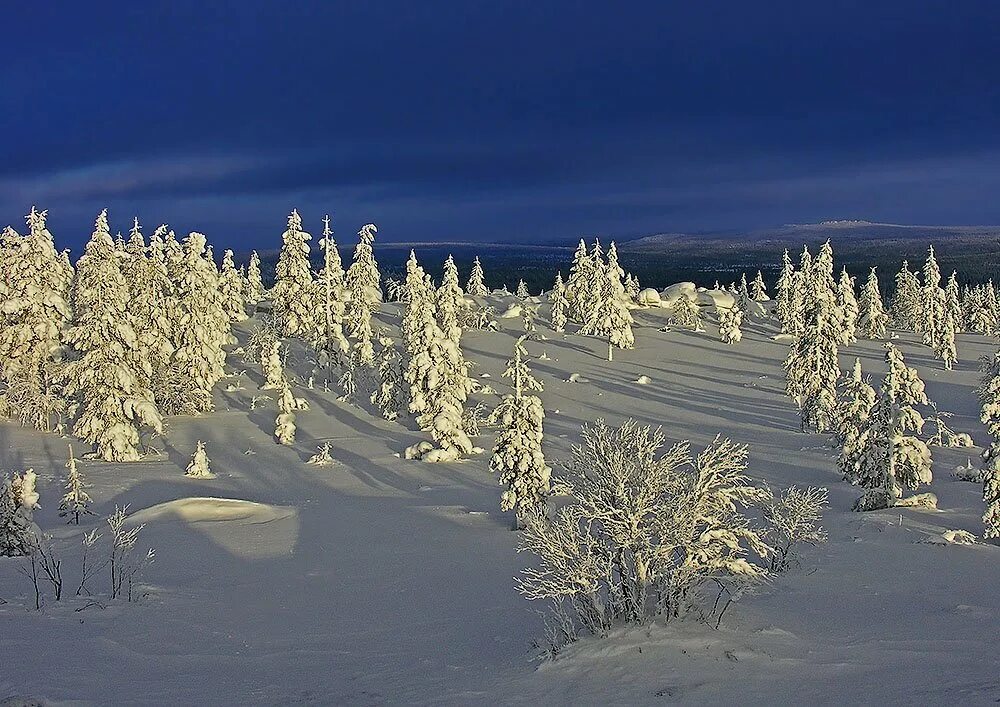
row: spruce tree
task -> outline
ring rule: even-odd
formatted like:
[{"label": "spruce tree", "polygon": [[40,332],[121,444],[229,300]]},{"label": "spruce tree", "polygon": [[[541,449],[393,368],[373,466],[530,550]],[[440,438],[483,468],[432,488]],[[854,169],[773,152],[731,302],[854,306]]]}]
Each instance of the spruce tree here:
[{"label": "spruce tree", "polygon": [[841,345],[848,346],[856,341],[857,325],[859,314],[859,304],[855,296],[854,280],[843,267],[837,287],[837,304],[841,311],[843,329],[841,340]]},{"label": "spruce tree", "polygon": [[[618,263],[616,246],[612,241],[608,254],[608,260],[603,277],[600,278],[602,288],[599,301],[587,321],[580,330],[581,334],[606,337],[608,341],[608,360],[613,361],[613,348],[630,349],[634,347],[634,337],[631,328],[633,321],[627,302],[621,279],[623,272]],[[600,257],[599,246],[595,246],[595,263]]]},{"label": "spruce tree", "polygon": [[88,487],[79,471],[76,459],[73,454],[72,445],[69,445],[69,456],[65,467],[69,470],[65,485],[66,493],[62,498],[58,509],[60,517],[69,517],[68,523],[79,524],[80,515],[94,515],[88,508],[92,500],[86,491]]},{"label": "spruce tree", "polygon": [[831,429],[835,423],[837,382],[840,376],[838,357],[838,346],[843,331],[837,326],[836,305],[829,293],[819,290],[816,297],[812,298],[811,308],[808,312],[804,331],[792,345],[784,365],[787,378],[786,390],[799,407],[802,431],[812,428],[821,433]]},{"label": "spruce tree", "polygon": [[844,458],[855,450],[864,430],[868,423],[876,396],[869,379],[863,376],[860,359],[856,358],[854,366],[850,374],[845,376],[841,384],[836,413],[836,440],[845,452],[841,456],[843,465]]},{"label": "spruce tree", "polygon": [[208,459],[205,443],[198,439],[195,451],[185,471],[185,476],[192,478],[209,479],[213,479],[216,475],[211,471],[209,457]]},{"label": "spruce tree", "polygon": [[509,360],[503,375],[511,381],[514,393],[506,395],[491,417],[499,429],[490,462],[490,469],[499,474],[499,482],[507,487],[501,497],[501,511],[514,511],[513,529],[520,529],[526,519],[544,517],[546,500],[550,490],[551,468],[546,464],[542,448],[544,411],[540,399],[530,391],[542,391],[542,384],[533,377],[526,361],[527,353],[524,343],[528,336],[522,336],[515,342],[513,359]]},{"label": "spruce tree", "polygon": [[381,276],[374,256],[373,245],[377,231],[375,224],[366,224],[358,233],[359,240],[354,252],[352,265],[348,269],[345,276],[345,284],[350,294],[348,309],[349,329],[352,334],[363,316],[360,311],[361,307],[367,308],[369,315],[378,309],[382,301],[382,294],[380,286]]},{"label": "spruce tree", "polygon": [[858,324],[858,329],[862,336],[869,339],[883,339],[886,334],[886,328],[889,318],[885,312],[875,267],[872,267],[867,280],[860,294]]},{"label": "spruce tree", "polygon": [[384,418],[388,420],[395,420],[406,405],[406,397],[405,382],[403,376],[402,360],[392,338],[383,332],[378,336],[379,350],[376,356],[376,369],[379,384],[370,395],[370,402],[378,408]]},{"label": "spruce tree", "polygon": [[945,310],[948,317],[951,318],[956,333],[963,330],[963,320],[960,291],[957,279],[957,274],[954,270],[949,277],[945,289]]},{"label": "spruce tree", "polygon": [[323,237],[319,244],[324,256],[323,267],[316,282],[319,304],[319,313],[314,318],[317,323],[311,344],[318,353],[320,364],[326,366],[340,359],[350,351],[350,345],[343,332],[343,322],[346,309],[344,301],[346,296],[344,271],[336,242],[332,237],[333,232],[330,226],[330,218],[327,214],[324,218]]},{"label": "spruce tree", "polygon": [[919,280],[916,275],[909,270],[908,262],[904,260],[895,280],[895,291],[890,309],[890,314],[894,325],[902,329],[918,332],[922,331],[921,293]]},{"label": "spruce tree", "polygon": [[940,287],[941,275],[934,254],[933,246],[930,246],[923,271],[923,284],[920,299],[922,342],[937,352],[939,347],[941,332],[946,314],[946,296],[944,290]]},{"label": "spruce tree", "polygon": [[793,333],[794,323],[794,290],[796,282],[795,273],[787,248],[785,249],[782,258],[782,266],[776,284],[776,297],[775,314],[781,323],[782,333]]},{"label": "spruce tree", "polygon": [[985,475],[984,483],[983,498],[986,508],[982,519],[985,527],[984,538],[995,538],[1000,537],[1000,467],[994,465]]},{"label": "spruce tree", "polygon": [[439,325],[444,334],[457,343],[460,339],[462,331],[459,325],[459,310],[464,307],[464,293],[459,283],[458,270],[451,255],[449,255],[444,264],[442,282],[436,293],[437,316]]},{"label": "spruce tree", "polygon": [[315,328],[312,303],[313,285],[309,261],[309,246],[310,234],[302,230],[302,222],[297,210],[293,210],[288,218],[286,231],[282,235],[282,246],[276,268],[276,278],[272,293],[275,314],[284,336],[309,337]]},{"label": "spruce tree", "polygon": [[[719,327],[720,339],[723,343],[730,344],[738,343],[742,337],[742,333],[740,327],[742,323],[743,314],[738,306],[728,307],[724,307],[718,306],[716,309],[719,320]],[[687,299],[683,295],[680,299]]]},{"label": "spruce tree", "polygon": [[566,286],[566,296],[571,308],[570,312],[573,319],[580,323],[586,322],[588,318],[588,313],[585,309],[587,302],[587,298],[593,279],[593,265],[588,254],[585,242],[581,239],[575,252],[570,269],[570,274]]},{"label": "spruce tree", "polygon": [[263,282],[260,266],[260,258],[255,249],[251,254],[247,271],[246,292],[247,303],[255,306],[265,298],[266,292]]},{"label": "spruce tree", "polygon": [[290,445],[294,443],[296,433],[295,418],[295,400],[287,380],[283,380],[278,399],[278,414],[275,421],[275,430],[274,435],[278,443],[282,445]]},{"label": "spruce tree", "polygon": [[552,327],[555,332],[564,332],[567,319],[566,313],[568,305],[565,293],[565,287],[561,276],[561,272],[557,272],[556,280],[552,289],[549,294],[549,300],[551,308],[550,320]]},{"label": "spruce tree", "polygon": [[530,297],[530,293],[529,292],[526,284],[523,279],[520,279],[516,288],[515,295],[518,299],[524,300]]},{"label": "spruce tree", "polygon": [[74,352],[74,359],[66,368],[66,394],[75,401],[77,414],[73,429],[74,434],[95,447],[97,455],[106,461],[124,462],[139,460],[139,431],[147,427],[158,433],[162,431],[162,422],[151,391],[144,383],[152,376],[151,364],[144,356],[128,313],[129,289],[120,267],[122,257],[110,235],[106,211],[102,211],[96,220],[94,232],[78,263],[73,295],[74,319],[66,337]]},{"label": "spruce tree", "polygon": [[485,284],[484,277],[484,272],[478,256],[475,256],[470,276],[466,286],[466,290],[469,295],[475,297],[485,297],[489,295],[489,291]]},{"label": "spruce tree", "polygon": [[758,270],[751,286],[751,296],[754,302],[764,302],[769,301],[769,297],[767,293],[765,284],[760,270]]},{"label": "spruce tree", "polygon": [[234,263],[232,250],[226,249],[224,253],[219,285],[224,308],[231,322],[241,322],[247,319],[245,304],[246,300],[246,295],[244,279],[236,269]]},{"label": "spruce tree", "polygon": [[[671,322],[677,326],[683,327],[696,331],[702,331],[701,322],[701,315],[700,308],[697,302],[682,291],[680,292],[671,308],[670,315]],[[723,327],[721,313],[720,315],[720,332]]]}]

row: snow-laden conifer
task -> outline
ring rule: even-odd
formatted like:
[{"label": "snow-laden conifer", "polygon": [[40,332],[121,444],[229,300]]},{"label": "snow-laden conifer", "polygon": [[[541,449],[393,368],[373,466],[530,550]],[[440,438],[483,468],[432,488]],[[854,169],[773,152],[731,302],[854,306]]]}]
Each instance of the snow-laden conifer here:
[{"label": "snow-laden conifer", "polygon": [[770,300],[768,295],[761,271],[759,269],[751,285],[751,298],[756,302],[765,302]]},{"label": "snow-laden conifer", "polygon": [[314,290],[309,260],[309,246],[310,234],[303,230],[301,218],[297,210],[293,210],[288,218],[286,231],[282,235],[282,246],[275,272],[275,282],[272,292],[274,311],[285,336],[309,337],[315,328],[315,322],[312,298]]},{"label": "snow-laden conifer", "polygon": [[275,340],[265,347],[261,347],[261,367],[264,378],[264,382],[261,386],[261,390],[276,390],[282,388],[285,380],[283,360],[281,354],[281,345],[280,341]]},{"label": "snow-laden conifer", "polygon": [[181,393],[188,400],[176,400],[170,403],[170,408],[205,412],[213,409],[212,392],[215,385],[224,375],[226,355],[225,346],[233,341],[229,317],[225,310],[215,269],[204,256],[206,237],[202,234],[193,231],[184,240],[181,263],[175,284],[177,315],[174,331],[174,363],[188,384]]},{"label": "snow-laden conifer", "polygon": [[987,470],[984,479],[983,499],[985,504],[985,511],[982,519],[985,527],[984,538],[995,538],[1000,537],[1000,467],[996,465]]},{"label": "snow-laden conifer", "polygon": [[875,267],[872,267],[864,286],[861,291],[859,300],[858,329],[861,336],[870,339],[884,339],[889,318],[885,311]]},{"label": "snow-laden conifer", "polygon": [[546,464],[542,448],[544,411],[540,399],[530,392],[542,390],[542,384],[533,377],[527,363],[527,351],[524,345],[527,336],[522,336],[515,342],[513,359],[509,360],[503,375],[511,381],[514,393],[506,395],[491,417],[499,429],[490,462],[490,469],[499,474],[499,483],[507,487],[501,497],[501,511],[514,511],[513,529],[519,529],[526,518],[544,516],[546,499],[550,490],[551,468]]},{"label": "snow-laden conifer", "polygon": [[566,289],[562,279],[561,272],[557,272],[556,280],[552,289],[549,294],[550,312],[550,322],[554,331],[559,332],[564,332],[567,319],[567,314],[568,302],[566,296]]},{"label": "snow-laden conifer", "polygon": [[324,217],[323,237],[319,244],[324,256],[323,265],[316,282],[318,309],[316,320],[315,334],[311,343],[318,353],[320,364],[326,366],[346,355],[350,350],[350,345],[344,333],[343,325],[346,309],[345,300],[348,295],[345,285],[345,275],[336,242],[332,237],[333,232],[330,226],[330,219],[328,215]]},{"label": "snow-laden conifer", "polygon": [[451,255],[449,255],[444,264],[442,282],[436,293],[436,308],[438,323],[443,333],[455,342],[460,340],[462,332],[459,322],[460,311],[464,308],[464,293],[459,283],[458,270]]},{"label": "snow-laden conifer", "polygon": [[[580,330],[581,334],[606,337],[608,341],[608,360],[612,361],[614,348],[631,349],[634,345],[634,338],[632,328],[633,319],[627,301],[621,279],[623,272],[618,263],[616,246],[612,241],[608,254],[607,264],[604,268],[604,275],[600,279],[601,285],[600,298],[596,306],[591,312],[590,317]],[[594,262],[600,261],[599,245],[595,245]]]},{"label": "snow-laden conifer", "polygon": [[219,285],[224,308],[231,322],[241,322],[248,319],[245,306],[247,297],[243,278],[235,267],[232,250],[226,249],[224,253]]},{"label": "snow-laden conifer", "polygon": [[484,271],[477,255],[474,259],[470,276],[466,286],[466,290],[469,295],[475,297],[485,297],[489,295],[489,291],[485,284],[484,277]]},{"label": "snow-laden conifer", "polygon": [[856,341],[857,325],[859,314],[859,304],[855,296],[854,278],[850,276],[845,268],[843,268],[837,285],[837,304],[841,311],[842,323],[841,345],[848,346]]},{"label": "snow-laden conifer", "polygon": [[895,291],[891,302],[890,313],[894,325],[902,329],[918,332],[922,331],[922,315],[920,282],[917,276],[909,270],[908,262],[904,260],[895,280]]},{"label": "snow-laden conifer", "polygon": [[[716,310],[719,322],[719,329],[720,339],[723,343],[730,344],[738,343],[742,338],[741,326],[743,317],[743,313],[738,306],[726,307],[717,305]],[[682,296],[678,300],[688,298]]]},{"label": "snow-laden conifer", "polygon": [[566,286],[566,296],[569,303],[571,317],[579,323],[587,322],[588,316],[586,308],[589,303],[588,297],[593,281],[593,264],[587,251],[585,241],[581,239],[575,252],[570,269],[570,274]]},{"label": "snow-laden conifer", "polygon": [[363,306],[371,312],[376,311],[382,302],[381,277],[373,250],[373,245],[377,231],[375,224],[366,224],[358,233],[359,241],[354,250],[353,261],[345,276],[345,284],[350,294],[348,309],[349,329],[353,335],[355,322],[361,319],[359,308]]},{"label": "snow-laden conifer", "polygon": [[776,284],[776,298],[775,312],[784,333],[794,333],[794,302],[795,294],[794,289],[796,284],[795,271],[788,250],[784,249],[781,268]]},{"label": "snow-laden conifer", "polygon": [[868,491],[855,503],[854,510],[871,510],[893,506],[901,496],[904,489],[915,489],[932,481],[931,454],[926,444],[916,436],[922,429],[924,420],[914,405],[928,405],[923,383],[914,369],[907,366],[899,349],[886,343],[888,368],[867,425],[853,453],[844,464],[845,476],[850,482],[864,487]]},{"label": "snow-laden conifer", "polygon": [[831,429],[835,423],[837,382],[840,376],[838,349],[842,331],[837,322],[836,305],[829,291],[818,289],[811,302],[803,332],[792,345],[784,365],[787,379],[786,390],[799,406],[803,431],[811,428],[821,433]]},{"label": "snow-laden conifer", "polygon": [[278,399],[278,414],[275,421],[275,430],[274,435],[278,443],[284,445],[290,445],[294,443],[296,431],[295,418],[296,402],[287,380],[283,380]]},{"label": "snow-laden conifer", "polygon": [[14,557],[28,555],[34,545],[36,529],[33,525],[32,514],[37,507],[38,495],[35,490],[36,475],[32,469],[28,469],[22,474],[15,473],[10,476],[0,477],[0,557]]},{"label": "snow-laden conifer", "polygon": [[68,522],[78,524],[81,515],[94,514],[88,509],[92,499],[86,490],[88,486],[82,476],[70,444],[68,460],[65,466],[68,472],[64,488],[66,492],[62,498],[58,509],[60,517],[69,517]]},{"label": "snow-laden conifer", "polygon": [[526,284],[523,279],[520,279],[516,288],[515,295],[518,299],[524,300],[530,297],[530,293],[529,292]]},{"label": "snow-laden conifer", "polygon": [[937,351],[946,312],[946,298],[944,290],[940,286],[941,277],[940,270],[935,258],[932,244],[928,251],[928,255],[923,270],[923,285],[920,293],[921,329],[923,343]]},{"label": "snow-laden conifer", "polygon": [[402,359],[392,338],[383,331],[378,338],[379,347],[376,357],[375,365],[378,385],[374,389],[370,396],[370,402],[377,407],[384,418],[388,420],[395,420],[406,407],[407,403],[407,394],[403,372]]},{"label": "snow-laden conifer", "polygon": [[963,331],[963,316],[961,302],[961,295],[957,279],[957,274],[954,270],[949,277],[945,289],[945,309],[947,316],[951,318],[956,333]]},{"label": "snow-laden conifer", "polygon": [[246,299],[248,304],[255,306],[265,298],[266,292],[263,281],[260,265],[260,259],[256,250],[252,251],[247,270],[246,289]]},{"label": "snow-laden conifer", "polygon": [[845,471],[856,453],[864,431],[869,423],[870,415],[876,399],[875,391],[868,378],[863,376],[860,359],[856,358],[854,366],[850,374],[846,376],[841,384],[836,413],[836,439],[841,448],[841,470]]},{"label": "snow-laden conifer", "polygon": [[[697,302],[694,298],[688,296],[686,292],[682,291],[678,295],[670,311],[670,318],[673,324],[696,331],[703,331],[701,324],[701,313],[700,308]],[[720,334],[722,327],[722,316],[720,313]]]},{"label": "snow-laden conifer", "polygon": [[192,478],[207,479],[212,479],[217,476],[211,471],[210,465],[210,461],[208,457],[205,444],[202,440],[198,440],[196,446],[195,450],[185,472],[185,476]]},{"label": "snow-laden conifer", "polygon": [[102,211],[96,220],[94,232],[78,262],[73,297],[73,323],[65,338],[73,349],[74,359],[65,370],[66,392],[75,401],[77,413],[73,433],[95,447],[97,455],[107,461],[124,462],[139,460],[140,429],[149,428],[158,433],[162,431],[162,421],[151,391],[146,385],[152,374],[150,361],[144,356],[128,313],[129,288],[119,268],[124,252],[116,250],[109,231],[106,211]]}]

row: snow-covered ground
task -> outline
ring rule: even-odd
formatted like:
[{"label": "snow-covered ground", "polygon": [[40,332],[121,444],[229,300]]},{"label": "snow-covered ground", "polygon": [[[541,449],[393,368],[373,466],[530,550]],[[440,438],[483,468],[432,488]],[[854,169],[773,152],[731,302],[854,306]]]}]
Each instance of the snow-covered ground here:
[{"label": "snow-covered ground", "polygon": [[[37,613],[18,559],[0,559],[0,701],[17,695],[59,704],[726,704],[986,704],[1000,700],[997,648],[1000,620],[1000,546],[928,543],[953,528],[982,535],[981,485],[954,480],[951,471],[981,449],[934,449],[934,481],[928,489],[939,497],[939,511],[897,509],[861,514],[849,510],[859,491],[841,481],[827,437],[800,433],[798,413],[783,391],[786,343],[774,342],[771,323],[746,322],[739,345],[722,345],[711,320],[705,333],[662,331],[667,309],[634,310],[636,349],[617,352],[609,364],[605,340],[551,332],[543,305],[537,327],[546,340],[528,343],[533,371],[545,384],[545,453],[550,464],[566,457],[584,422],[633,418],[663,427],[670,441],[688,439],[702,447],[720,432],[750,446],[750,473],[774,487],[819,485],[829,487],[828,543],[805,551],[800,566],[728,611],[718,631],[695,621],[614,632],[608,640],[587,639],[571,646],[554,662],[537,664],[530,642],[542,634],[538,608],[517,594],[512,579],[530,558],[515,553],[517,535],[497,506],[500,492],[484,455],[451,465],[402,460],[402,450],[424,438],[409,419],[392,423],[304,383],[307,366],[302,351],[290,360],[301,379],[294,389],[311,407],[297,414],[296,444],[282,447],[274,442],[275,398],[249,410],[262,380],[259,368],[230,357],[228,369],[247,372],[216,387],[216,412],[199,418],[168,418],[162,457],[134,464],[79,461],[99,515],[127,502],[143,529],[139,545],[157,550],[139,603],[50,601]],[[69,439],[0,423],[0,469],[38,471],[42,507],[34,519],[64,547],[69,585],[75,579],[75,546],[84,531],[104,523],[97,516],[72,527],[56,515]],[[941,409],[953,412],[952,427],[985,442],[975,394],[979,356],[993,353],[997,343],[982,336],[959,335],[959,364],[949,373],[909,334],[897,342]],[[502,395],[500,374],[521,326],[514,318],[500,320],[500,332],[465,331],[462,343],[476,376],[486,373]],[[858,355],[876,380],[884,370],[882,344],[864,340],[840,352],[845,370]],[[204,440],[216,479],[185,479],[185,469],[198,440]],[[305,465],[323,442],[331,442],[332,466]],[[398,306],[389,304],[378,317],[396,322]],[[237,325],[242,339],[255,323]],[[489,450],[493,438],[485,436],[476,443]]]}]

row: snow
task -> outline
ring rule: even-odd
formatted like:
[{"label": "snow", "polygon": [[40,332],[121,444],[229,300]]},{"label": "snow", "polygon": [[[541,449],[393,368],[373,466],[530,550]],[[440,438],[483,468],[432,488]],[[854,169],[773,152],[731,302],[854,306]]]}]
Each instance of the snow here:
[{"label": "snow", "polygon": [[[938,509],[900,508],[861,514],[849,511],[859,491],[842,481],[826,437],[800,434],[798,413],[782,389],[787,341],[775,341],[776,321],[746,321],[741,342],[731,346],[688,330],[659,331],[665,312],[634,309],[635,347],[606,362],[606,342],[595,337],[551,336],[546,303],[536,321],[552,360],[531,365],[544,386],[545,458],[555,468],[580,438],[580,425],[602,417],[615,426],[631,415],[643,424],[662,425],[670,442],[686,439],[702,449],[720,432],[750,446],[748,474],[780,490],[792,484],[829,488],[830,506],[822,518],[830,541],[804,553],[801,565],[731,608],[717,631],[695,621],[612,632],[607,640],[582,640],[552,663],[535,664],[530,642],[543,634],[536,606],[517,595],[512,579],[528,563],[498,506],[500,490],[483,454],[456,464],[421,464],[401,458],[402,450],[424,439],[409,417],[395,423],[337,400],[337,393],[295,385],[311,409],[296,413],[296,440],[286,447],[273,441],[275,401],[249,405],[263,378],[255,367],[246,390],[214,390],[214,412],[198,417],[168,417],[160,454],[128,465],[78,459],[97,516],[84,516],[78,529],[58,517],[68,440],[0,422],[0,468],[37,471],[41,507],[33,518],[43,529],[57,530],[69,576],[76,576],[78,534],[103,525],[115,505],[131,504],[133,523],[145,523],[141,543],[156,549],[156,561],[145,573],[147,597],[135,604],[113,603],[76,612],[84,602],[48,602],[41,612],[28,611],[30,586],[17,571],[18,559],[0,559],[2,655],[17,656],[17,670],[0,669],[0,699],[13,696],[50,701],[107,704],[700,704],[987,703],[997,699],[996,636],[1000,627],[1000,548],[993,544],[956,545],[964,532],[982,536],[982,487],[955,479],[949,472],[969,458],[970,450],[935,447],[933,483]],[[959,362],[947,372],[913,333],[902,333],[896,342],[956,431],[969,432],[980,446],[988,442],[974,393],[979,377],[977,358],[994,353],[995,342],[980,335],[958,334]],[[517,317],[502,321],[500,331],[465,331],[461,345],[476,374],[498,379],[522,326]],[[882,343],[863,340],[839,350],[842,368],[860,358],[865,371],[879,381],[886,371]],[[193,482],[182,475],[198,440],[205,440],[217,480]],[[306,380],[306,356],[295,341],[287,375]],[[305,462],[326,441],[337,465],[308,467]],[[252,319],[235,326],[241,344],[259,321]],[[376,317],[395,320],[400,307],[384,304]],[[474,441],[489,449],[493,432]]]}]

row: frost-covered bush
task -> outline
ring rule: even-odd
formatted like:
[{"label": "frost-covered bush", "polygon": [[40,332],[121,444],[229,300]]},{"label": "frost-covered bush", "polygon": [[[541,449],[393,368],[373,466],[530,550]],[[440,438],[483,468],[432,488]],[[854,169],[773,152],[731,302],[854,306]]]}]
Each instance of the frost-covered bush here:
[{"label": "frost-covered bush", "polygon": [[36,475],[33,470],[29,469],[22,474],[13,474],[8,477],[4,477],[0,483],[0,556],[22,556],[30,553],[34,531],[32,513],[38,506],[38,495],[35,490]]},{"label": "frost-covered bush", "polygon": [[[723,343],[730,344],[738,343],[742,338],[742,333],[740,327],[742,323],[743,313],[737,306],[732,307],[717,307],[718,322],[719,326],[720,339]],[[686,299],[684,296],[678,299]]]},{"label": "frost-covered bush", "polygon": [[809,487],[805,489],[790,487],[764,505],[763,516],[769,527],[768,543],[773,550],[770,560],[771,571],[779,572],[787,570],[795,560],[796,545],[815,545],[826,541],[827,535],[819,524],[823,510],[828,504],[828,493],[826,489]]},{"label": "frost-covered bush", "polygon": [[192,478],[209,479],[215,478],[215,474],[211,471],[210,464],[204,441],[198,440],[195,451],[186,469],[185,476]]},{"label": "frost-covered bush", "polygon": [[275,421],[275,431],[274,435],[278,443],[284,445],[290,445],[294,443],[296,431],[295,420],[296,401],[287,382],[284,381],[278,399],[278,407],[279,413]]},{"label": "frost-covered bush", "polygon": [[[630,420],[615,429],[600,421],[583,429],[583,444],[574,448],[562,482],[569,491],[571,500],[550,519],[538,517],[528,519],[518,550],[535,554],[537,563],[523,572],[517,586],[528,599],[552,599],[570,621],[560,633],[566,641],[575,637],[577,626],[596,635],[604,635],[614,622],[643,623],[657,617],[670,620],[694,610],[699,616],[720,619],[726,607],[748,589],[768,579],[776,550],[770,543],[781,543],[788,551],[797,542],[819,542],[823,536],[816,522],[823,500],[815,490],[786,494],[777,500],[745,474],[747,448],[720,437],[694,458],[687,442],[679,442],[663,452],[663,433]],[[770,526],[754,520],[763,513],[773,519]]]}]

